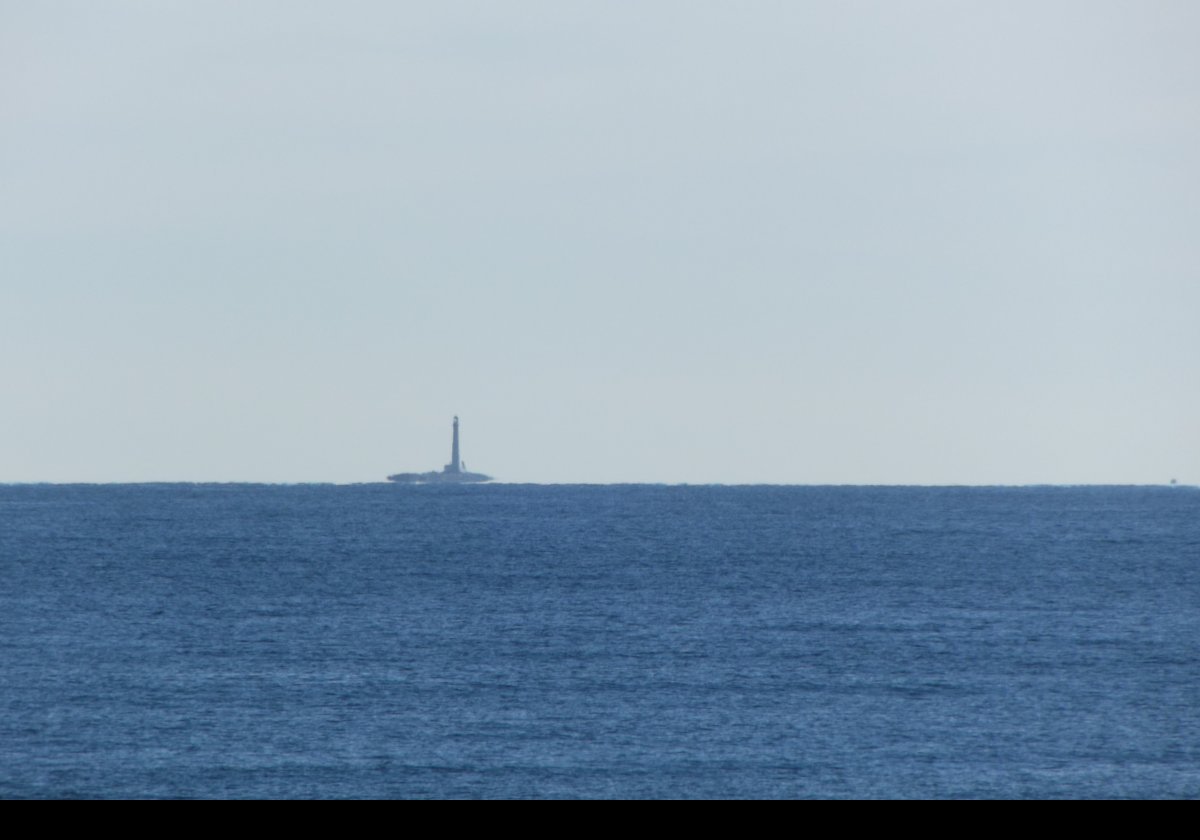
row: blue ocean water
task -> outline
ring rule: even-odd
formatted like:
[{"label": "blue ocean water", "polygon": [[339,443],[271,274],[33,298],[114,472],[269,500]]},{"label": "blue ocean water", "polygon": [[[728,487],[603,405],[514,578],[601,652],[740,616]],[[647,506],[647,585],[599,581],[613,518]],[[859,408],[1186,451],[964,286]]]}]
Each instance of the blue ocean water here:
[{"label": "blue ocean water", "polygon": [[351,486],[144,485],[0,487],[0,797],[1194,797],[1200,794],[1200,493],[1192,488],[903,488],[576,486]]}]

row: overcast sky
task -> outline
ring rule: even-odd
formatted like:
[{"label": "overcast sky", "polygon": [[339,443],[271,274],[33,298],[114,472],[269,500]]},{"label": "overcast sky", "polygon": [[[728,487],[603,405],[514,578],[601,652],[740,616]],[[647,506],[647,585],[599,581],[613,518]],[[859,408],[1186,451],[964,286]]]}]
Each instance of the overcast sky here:
[{"label": "overcast sky", "polygon": [[1200,482],[1200,4],[1191,0],[964,0],[531,2],[0,0],[0,481],[377,481],[393,471],[437,469],[448,460],[451,415],[461,415],[466,465],[508,481],[967,484]]}]

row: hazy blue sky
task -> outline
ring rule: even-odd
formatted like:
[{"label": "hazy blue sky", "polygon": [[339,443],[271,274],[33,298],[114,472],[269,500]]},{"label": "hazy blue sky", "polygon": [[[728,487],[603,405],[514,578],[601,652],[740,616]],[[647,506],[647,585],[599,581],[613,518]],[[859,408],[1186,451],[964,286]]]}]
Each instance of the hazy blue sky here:
[{"label": "hazy blue sky", "polygon": [[1200,483],[1200,2],[1140,0],[878,0],[874,2],[525,2],[0,0],[0,481],[376,481],[392,471],[436,469],[448,459],[450,416],[462,416],[466,464],[506,480],[827,483]]}]

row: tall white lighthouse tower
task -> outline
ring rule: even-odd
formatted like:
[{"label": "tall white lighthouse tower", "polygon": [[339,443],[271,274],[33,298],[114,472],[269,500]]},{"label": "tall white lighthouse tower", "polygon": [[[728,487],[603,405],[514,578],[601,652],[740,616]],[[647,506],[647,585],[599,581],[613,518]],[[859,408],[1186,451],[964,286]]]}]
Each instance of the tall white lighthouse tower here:
[{"label": "tall white lighthouse tower", "polygon": [[459,420],[458,416],[454,416],[453,421],[452,446],[452,455],[451,462],[445,466],[444,472],[456,474],[461,473],[460,443],[459,445]]}]

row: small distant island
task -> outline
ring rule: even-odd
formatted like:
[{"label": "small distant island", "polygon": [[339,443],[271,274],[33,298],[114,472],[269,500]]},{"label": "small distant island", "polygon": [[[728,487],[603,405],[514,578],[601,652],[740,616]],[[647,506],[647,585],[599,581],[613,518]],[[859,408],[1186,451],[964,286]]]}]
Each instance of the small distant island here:
[{"label": "small distant island", "polygon": [[490,481],[492,477],[484,474],[468,472],[464,469],[460,454],[459,425],[459,417],[453,417],[452,455],[450,463],[444,466],[441,472],[433,471],[422,473],[400,473],[388,476],[386,480],[398,483],[408,484],[431,483],[478,483]]}]

